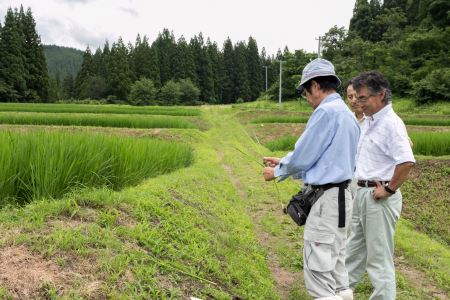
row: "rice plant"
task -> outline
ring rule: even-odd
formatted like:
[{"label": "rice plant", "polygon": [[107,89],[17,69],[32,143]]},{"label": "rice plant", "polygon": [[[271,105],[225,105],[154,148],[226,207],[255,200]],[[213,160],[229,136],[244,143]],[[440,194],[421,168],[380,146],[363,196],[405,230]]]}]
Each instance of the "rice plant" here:
[{"label": "rice plant", "polygon": [[87,126],[110,127],[141,128],[197,128],[194,124],[183,118],[170,116],[151,116],[135,115],[113,114],[85,114],[31,113],[0,113],[0,124],[21,124],[44,125],[64,125]]},{"label": "rice plant", "polygon": [[[410,137],[413,142],[413,150],[414,154],[420,155],[437,156],[450,155],[450,132],[410,132]],[[264,145],[272,151],[286,151],[293,150],[298,137],[290,136],[284,136],[269,142]]]},{"label": "rice plant", "polygon": [[266,147],[272,151],[286,151],[293,150],[298,137],[290,136],[283,136],[283,137],[276,139],[265,144]]},{"label": "rice plant", "polygon": [[[259,117],[253,120],[252,119],[252,123],[307,123],[309,116],[285,116],[282,115],[278,116],[267,116]],[[450,126],[450,118],[430,118],[408,117],[404,117],[403,120],[406,125],[412,125],[433,126]]]},{"label": "rice plant", "polygon": [[307,123],[309,116],[262,116],[264,117],[259,117],[253,120],[251,123]]},{"label": "rice plant", "polygon": [[118,114],[137,114],[160,115],[187,116],[196,116],[200,115],[200,110],[193,108],[169,107],[147,106],[139,107],[124,105],[116,105],[112,106],[108,105],[98,105],[76,104],[48,104],[26,103],[0,103],[0,111],[9,112],[37,112],[60,113],[98,113],[111,114],[109,113]]},{"label": "rice plant", "polygon": [[407,125],[413,125],[432,126],[450,126],[450,118],[435,118],[431,119],[427,118],[410,118],[406,117],[408,118],[403,118],[404,123]]},{"label": "rice plant", "polygon": [[410,137],[413,142],[413,151],[415,154],[436,156],[449,155],[450,153],[450,132],[410,132]]},{"label": "rice plant", "polygon": [[41,131],[30,133],[16,133],[3,130],[0,134],[0,185],[0,206],[9,203],[25,203],[38,198],[47,197],[58,198],[73,189],[87,186],[92,187],[106,186],[116,190],[131,185],[135,185],[145,178],[152,177],[189,165],[193,159],[192,151],[188,146],[154,139],[141,139],[86,133],[53,132],[49,133]]}]

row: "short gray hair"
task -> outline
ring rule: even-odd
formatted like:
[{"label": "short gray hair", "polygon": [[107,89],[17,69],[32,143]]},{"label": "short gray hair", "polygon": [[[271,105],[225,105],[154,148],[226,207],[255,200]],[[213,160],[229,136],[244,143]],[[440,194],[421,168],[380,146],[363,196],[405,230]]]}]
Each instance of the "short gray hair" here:
[{"label": "short gray hair", "polygon": [[361,74],[351,80],[353,87],[358,92],[361,88],[366,87],[373,96],[384,90],[384,101],[389,104],[392,100],[392,94],[389,81],[378,71],[370,71]]}]

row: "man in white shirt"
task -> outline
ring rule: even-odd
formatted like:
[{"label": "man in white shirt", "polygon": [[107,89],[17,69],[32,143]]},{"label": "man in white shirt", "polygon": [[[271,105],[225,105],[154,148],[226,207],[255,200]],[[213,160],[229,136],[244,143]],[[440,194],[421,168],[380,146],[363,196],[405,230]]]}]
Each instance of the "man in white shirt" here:
[{"label": "man in white shirt", "polygon": [[390,85],[380,72],[373,71],[361,74],[352,80],[353,87],[364,112],[365,120],[358,146],[355,177],[358,181],[358,186],[353,213],[350,236],[347,246],[346,265],[349,275],[350,286],[353,290],[366,270],[374,288],[371,299],[395,300],[396,294],[394,255],[394,236],[395,226],[400,216],[402,204],[402,198],[399,188],[406,179],[415,162],[404,123],[392,109]]}]

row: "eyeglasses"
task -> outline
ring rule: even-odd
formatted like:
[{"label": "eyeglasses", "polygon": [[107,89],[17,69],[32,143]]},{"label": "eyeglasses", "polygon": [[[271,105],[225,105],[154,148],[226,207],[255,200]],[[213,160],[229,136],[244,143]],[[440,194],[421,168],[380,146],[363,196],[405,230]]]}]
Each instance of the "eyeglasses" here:
[{"label": "eyeglasses", "polygon": [[306,99],[307,99],[306,96],[306,91],[305,88],[301,94],[301,98]]},{"label": "eyeglasses", "polygon": [[372,94],[371,95],[365,96],[360,96],[356,97],[357,101],[363,103],[367,102],[368,99],[374,96],[377,96]]}]

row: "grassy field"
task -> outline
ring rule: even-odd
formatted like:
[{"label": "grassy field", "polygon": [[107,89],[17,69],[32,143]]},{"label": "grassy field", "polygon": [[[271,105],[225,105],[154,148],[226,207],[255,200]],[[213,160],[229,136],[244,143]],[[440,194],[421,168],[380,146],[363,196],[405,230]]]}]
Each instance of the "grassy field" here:
[{"label": "grassy field", "polygon": [[[263,123],[307,123],[309,116],[296,116],[280,114],[278,115],[273,115],[267,116],[257,117],[250,122],[254,123],[258,124]],[[426,116],[429,118],[407,117],[402,118],[406,126],[407,125],[411,125],[432,126],[450,126],[450,118],[430,118],[430,116]]]},{"label": "grassy field", "polygon": [[55,132],[49,133],[41,131],[26,133],[7,132],[0,132],[0,143],[4,145],[0,151],[0,169],[3,170],[0,175],[0,206],[14,202],[23,203],[42,198],[58,198],[72,189],[83,187],[97,187],[106,186],[116,190],[128,185],[134,185],[146,178],[160,175],[190,164],[193,159],[191,150],[184,145],[149,139],[135,139],[124,137],[114,137],[89,133],[75,133]]},{"label": "grassy field", "polygon": [[45,104],[23,103],[0,103],[0,111],[7,112],[36,112],[59,113],[84,113],[107,114],[136,114],[159,115],[186,116],[196,116],[200,115],[200,110],[195,108],[171,107],[164,107],[150,106],[140,107],[125,105],[95,105],[73,104]]},{"label": "grassy field", "polygon": [[[411,132],[409,135],[413,143],[413,150],[414,154],[418,155],[435,156],[439,156],[450,155],[450,131],[446,132]],[[299,136],[285,135],[267,142],[264,145],[272,151],[280,151],[278,150],[288,151],[292,150]]]},{"label": "grassy field", "polygon": [[0,124],[17,124],[40,125],[60,125],[71,126],[69,125],[84,126],[113,127],[140,128],[199,128],[193,123],[186,119],[172,116],[145,116],[137,115],[115,114],[78,114],[56,113],[10,113],[0,112]]},{"label": "grassy field", "polygon": [[[304,288],[302,269],[303,228],[296,226],[282,211],[282,207],[299,188],[300,181],[287,180],[279,184],[262,181],[261,157],[265,155],[283,156],[285,152],[272,152],[261,145],[289,133],[299,134],[304,125],[291,123],[268,125],[250,123],[252,119],[263,114],[272,114],[279,110],[261,102],[233,106],[203,107],[199,116],[208,126],[208,130],[176,129],[89,128],[82,132],[80,128],[64,127],[47,127],[53,131],[73,134],[92,134],[84,140],[91,145],[99,134],[117,142],[117,138],[126,136],[127,150],[135,143],[146,143],[148,136],[185,143],[193,150],[192,163],[187,167],[139,181],[118,191],[107,187],[88,187],[71,191],[58,198],[41,198],[23,206],[10,205],[0,209],[0,298],[89,299],[107,298],[116,299],[188,299],[192,296],[205,299],[310,299]],[[419,158],[418,168],[402,189],[404,196],[404,219],[399,222],[396,237],[396,254],[398,299],[447,299],[450,295],[449,277],[450,271],[448,228],[448,185],[443,184],[448,177],[449,159]],[[35,135],[44,127],[4,125],[10,132]],[[371,292],[370,282],[366,278],[357,288],[355,299],[367,299]],[[295,114],[296,109],[309,113],[301,103],[280,112]],[[147,168],[154,160],[145,155],[147,161],[138,163]],[[82,158],[96,156],[95,150],[89,150]],[[93,149],[109,148],[97,145]]]}]

